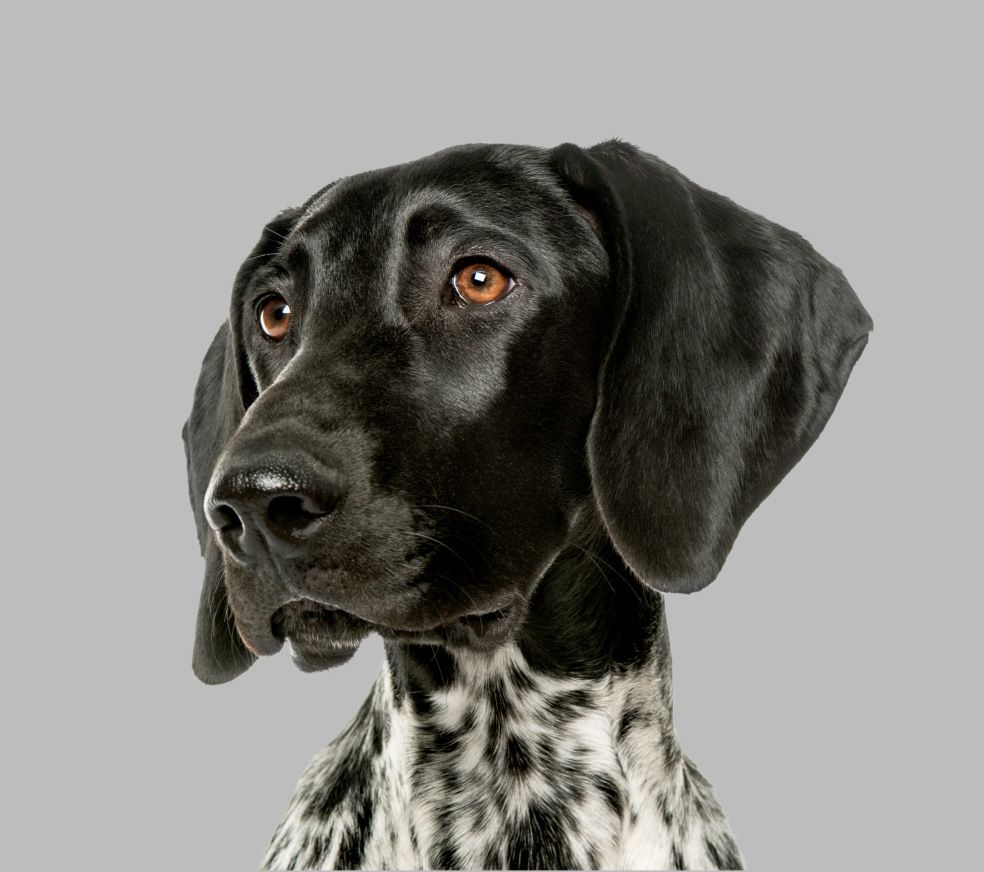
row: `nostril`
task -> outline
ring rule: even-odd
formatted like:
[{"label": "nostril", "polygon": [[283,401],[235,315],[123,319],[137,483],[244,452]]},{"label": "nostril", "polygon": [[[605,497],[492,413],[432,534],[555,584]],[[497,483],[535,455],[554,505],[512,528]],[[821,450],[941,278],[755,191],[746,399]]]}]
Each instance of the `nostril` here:
[{"label": "nostril", "polygon": [[309,538],[325,526],[325,521],[345,495],[345,479],[336,467],[299,455],[289,457],[243,458],[222,466],[210,485],[205,507],[210,526],[217,532],[220,545],[234,557],[269,562],[275,550],[278,556],[297,556],[310,546]]},{"label": "nostril", "polygon": [[222,533],[232,533],[243,529],[243,525],[241,518],[233,508],[223,504],[210,507],[209,512],[210,521],[213,528]]},{"label": "nostril", "polygon": [[314,527],[335,508],[309,496],[281,495],[270,500],[267,509],[267,518],[270,525],[274,528],[287,533],[303,533]]}]

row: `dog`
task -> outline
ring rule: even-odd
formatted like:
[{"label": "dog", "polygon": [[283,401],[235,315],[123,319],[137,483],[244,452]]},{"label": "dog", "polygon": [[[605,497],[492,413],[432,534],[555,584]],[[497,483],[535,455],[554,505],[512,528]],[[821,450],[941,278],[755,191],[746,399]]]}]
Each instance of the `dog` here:
[{"label": "dog", "polygon": [[672,721],[670,658],[662,594],[695,592],[715,579],[744,520],[814,442],[830,416],[873,325],[844,276],[801,237],[693,183],[663,161],[615,139],[590,148],[466,144],[410,163],[340,179],[268,224],[235,278],[230,314],[207,351],[185,429],[190,493],[205,565],[192,668],[207,684],[228,681],[288,641],[297,667],[310,672],[343,664],[371,632],[385,640],[386,666],[354,721],[307,768],[262,863],[273,868],[742,868],[741,856],[710,786],[676,744]]}]

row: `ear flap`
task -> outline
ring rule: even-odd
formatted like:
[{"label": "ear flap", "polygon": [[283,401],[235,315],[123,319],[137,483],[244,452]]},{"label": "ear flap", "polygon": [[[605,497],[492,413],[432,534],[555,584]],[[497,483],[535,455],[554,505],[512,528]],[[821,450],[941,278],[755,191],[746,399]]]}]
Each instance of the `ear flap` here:
[{"label": "ear flap", "polygon": [[588,452],[596,501],[616,548],[640,579],[662,592],[693,592],[715,579],[744,521],[813,443],[825,425],[866,342],[873,323],[841,273],[802,238],[691,182],[665,163],[626,144],[611,141],[587,150],[567,144],[552,151],[553,166],[577,201],[596,215],[611,263],[611,339],[600,376],[598,402],[589,437]]},{"label": "ear flap", "polygon": [[228,323],[223,323],[204,358],[191,414],[182,431],[185,445],[190,495],[200,544],[206,565],[204,582],[199,606],[193,653],[192,668],[200,680],[211,685],[228,681],[245,671],[256,658],[244,645],[235,627],[226,592],[223,559],[218,545],[204,515],[204,499],[216,461],[226,442],[238,426],[245,412],[237,382],[234,351]]},{"label": "ear flap", "polygon": [[[186,454],[189,490],[200,545],[206,564],[204,581],[199,607],[191,667],[198,678],[208,684],[222,683],[236,677],[252,665],[256,658],[245,646],[236,628],[227,597],[223,557],[204,513],[204,500],[216,462],[229,439],[237,429],[248,407],[257,396],[257,389],[247,365],[238,334],[238,317],[234,310],[232,317],[220,327],[205,357],[196,388],[191,414],[182,431]],[[273,253],[285,237],[298,213],[289,210],[265,227],[260,240],[240,269],[236,279],[236,292],[244,286],[264,255]]]}]

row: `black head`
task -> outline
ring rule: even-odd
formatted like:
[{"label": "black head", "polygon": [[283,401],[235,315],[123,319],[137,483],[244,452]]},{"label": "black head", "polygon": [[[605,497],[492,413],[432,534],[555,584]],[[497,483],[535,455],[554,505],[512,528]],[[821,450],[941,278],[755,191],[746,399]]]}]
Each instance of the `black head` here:
[{"label": "black head", "polygon": [[206,356],[185,434],[192,501],[207,565],[194,656],[195,673],[206,682],[227,681],[290,638],[297,665],[310,670],[343,662],[370,631],[393,641],[481,647],[495,644],[525,620],[533,592],[586,515],[599,518],[618,553],[641,583],[660,591],[695,591],[714,579],[744,519],[819,435],[868,336],[870,320],[841,274],[799,237],[693,184],[659,160],[621,143],[607,143],[591,149],[477,145],[455,148],[416,162],[340,180],[271,222],[236,276],[231,312]]}]

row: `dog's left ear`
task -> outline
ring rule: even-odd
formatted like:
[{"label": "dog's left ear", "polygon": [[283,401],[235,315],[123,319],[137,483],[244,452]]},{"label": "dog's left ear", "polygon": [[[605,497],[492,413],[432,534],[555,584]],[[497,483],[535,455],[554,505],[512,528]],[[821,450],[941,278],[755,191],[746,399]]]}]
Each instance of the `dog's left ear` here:
[{"label": "dog's left ear", "polygon": [[[256,658],[245,646],[236,628],[227,597],[223,556],[205,517],[204,500],[218,458],[257,395],[257,388],[247,364],[238,328],[238,313],[234,311],[229,320],[221,325],[204,359],[196,388],[191,414],[182,431],[186,455],[189,491],[201,550],[205,560],[205,573],[198,613],[192,661],[192,668],[198,678],[209,685],[230,681],[250,667]],[[255,269],[282,244],[300,210],[287,210],[267,225],[259,241],[236,275],[233,305]]]},{"label": "dog's left ear", "polygon": [[567,143],[549,153],[553,168],[577,203],[593,215],[611,262],[609,343],[599,378],[599,395],[587,445],[594,492],[606,527],[618,551],[641,580],[663,592],[693,592],[715,579],[744,521],[813,443],[829,418],[872,328],[872,321],[839,270],[819,255],[804,239],[695,184],[658,159],[624,143],[610,142],[586,150]]}]

